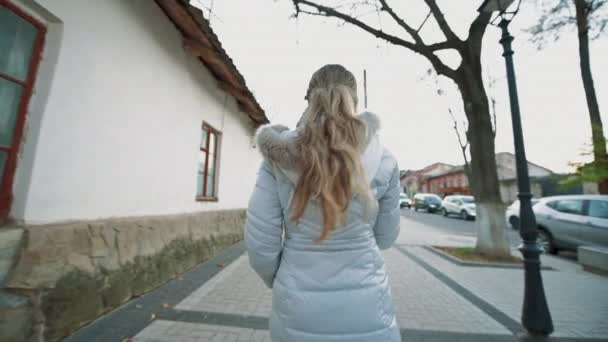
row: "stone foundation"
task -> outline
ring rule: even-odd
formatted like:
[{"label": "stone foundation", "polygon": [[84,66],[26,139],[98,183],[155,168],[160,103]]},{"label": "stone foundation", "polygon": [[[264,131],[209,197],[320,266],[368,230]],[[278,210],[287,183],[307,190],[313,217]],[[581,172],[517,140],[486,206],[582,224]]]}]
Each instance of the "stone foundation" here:
[{"label": "stone foundation", "polygon": [[0,296],[0,341],[58,341],[80,327],[119,305],[160,285],[213,256],[220,250],[241,240],[245,218],[245,210],[231,210],[171,216],[122,219],[29,227],[22,228],[21,248],[17,253],[14,264],[3,285],[3,292]]}]

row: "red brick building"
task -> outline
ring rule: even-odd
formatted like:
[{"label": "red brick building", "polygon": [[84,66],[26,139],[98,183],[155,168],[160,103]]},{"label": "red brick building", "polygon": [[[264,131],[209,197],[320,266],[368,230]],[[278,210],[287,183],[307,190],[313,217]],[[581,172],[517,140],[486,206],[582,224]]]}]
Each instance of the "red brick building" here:
[{"label": "red brick building", "polygon": [[[466,176],[463,166],[456,166],[440,172],[432,172],[419,177],[418,192],[428,192],[443,196],[459,194],[472,194],[467,176]],[[496,154],[497,173],[501,198],[504,203],[512,203],[516,198],[518,192],[516,178],[516,167],[515,156],[511,153],[503,152]],[[528,167],[530,179],[531,191],[535,197],[543,197],[543,192],[539,179],[550,176],[553,174],[550,170],[536,164],[528,162]],[[438,170],[435,166],[433,170]]]},{"label": "red brick building", "polygon": [[446,172],[435,176],[428,177],[422,182],[421,191],[425,192],[434,193],[443,196],[459,194],[466,195],[470,195],[471,191],[469,185],[468,179],[462,166],[457,166]]},{"label": "red brick building", "polygon": [[411,199],[415,193],[422,192],[429,192],[427,188],[423,188],[427,178],[446,173],[455,167],[452,165],[441,163],[435,163],[420,170],[412,170],[402,171],[400,177],[400,182],[403,192],[407,193]]}]

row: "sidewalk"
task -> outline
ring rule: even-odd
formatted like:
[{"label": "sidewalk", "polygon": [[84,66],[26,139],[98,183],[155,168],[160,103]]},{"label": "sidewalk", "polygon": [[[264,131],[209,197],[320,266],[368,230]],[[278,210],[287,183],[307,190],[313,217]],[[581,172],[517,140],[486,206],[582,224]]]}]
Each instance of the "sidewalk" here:
[{"label": "sidewalk", "polygon": [[[523,271],[519,269],[461,266],[444,259],[420,244],[416,238],[433,243],[469,244],[471,241],[438,234],[424,240],[420,234],[404,231],[395,247],[385,252],[385,256],[399,323],[404,341],[517,341],[516,335],[523,330],[519,322],[523,291]],[[269,341],[268,319],[271,308],[271,293],[250,269],[243,246],[239,243],[221,255],[160,288],[133,301],[81,330],[66,340],[71,342],[124,341],[160,342],[165,341]],[[608,341],[608,278],[587,273],[555,270],[543,272],[545,287],[556,330],[551,339],[555,341]]]}]

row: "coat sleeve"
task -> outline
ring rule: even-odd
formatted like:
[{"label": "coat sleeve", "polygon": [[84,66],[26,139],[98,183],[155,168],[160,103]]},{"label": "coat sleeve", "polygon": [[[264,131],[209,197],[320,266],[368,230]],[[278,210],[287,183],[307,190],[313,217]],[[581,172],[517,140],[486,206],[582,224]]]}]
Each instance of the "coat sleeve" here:
[{"label": "coat sleeve", "polygon": [[282,247],[283,219],[282,211],[279,199],[276,178],[272,171],[272,167],[268,161],[264,161],[259,171],[255,187],[249,203],[247,214],[247,220],[245,230],[245,241],[251,266],[262,279],[267,286],[271,288],[280,263]]},{"label": "coat sleeve", "polygon": [[377,219],[375,224],[374,231],[375,237],[377,244],[380,249],[388,249],[395,241],[399,235],[400,227],[400,219],[399,196],[400,192],[399,177],[399,168],[395,166],[386,191],[379,201],[379,210]]}]

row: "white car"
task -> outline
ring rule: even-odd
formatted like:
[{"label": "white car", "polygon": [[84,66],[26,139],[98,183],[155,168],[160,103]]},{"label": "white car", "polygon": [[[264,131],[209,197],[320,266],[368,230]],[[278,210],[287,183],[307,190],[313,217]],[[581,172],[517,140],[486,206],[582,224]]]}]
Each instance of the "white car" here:
[{"label": "white car", "polygon": [[[518,230],[520,222],[519,220],[520,210],[520,204],[519,200],[515,200],[507,209],[505,215],[506,222],[508,226],[515,230]],[[531,201],[533,208],[538,202],[539,204],[540,199],[532,198]]]},{"label": "white car", "polygon": [[450,196],[446,196],[442,203],[442,213],[445,217],[451,214],[456,214],[460,216],[463,220],[470,220],[476,218],[476,207],[475,202],[473,196],[455,195]]},{"label": "white car", "polygon": [[405,207],[410,208],[412,203],[412,202],[405,193],[400,193],[399,204],[400,204],[400,208],[404,208]]}]

